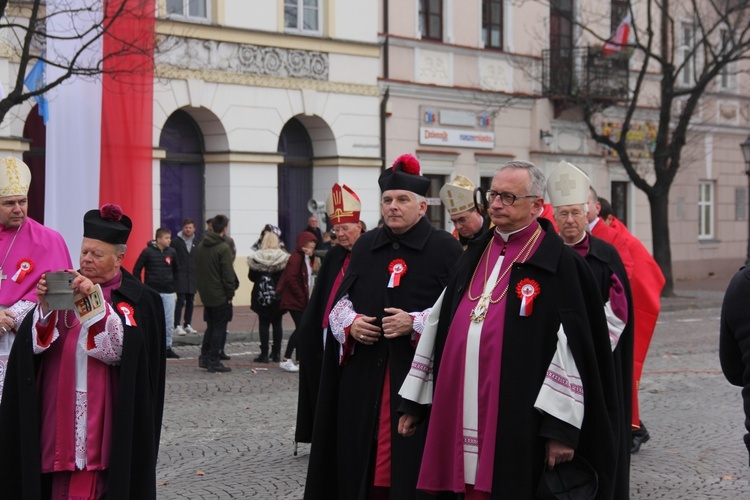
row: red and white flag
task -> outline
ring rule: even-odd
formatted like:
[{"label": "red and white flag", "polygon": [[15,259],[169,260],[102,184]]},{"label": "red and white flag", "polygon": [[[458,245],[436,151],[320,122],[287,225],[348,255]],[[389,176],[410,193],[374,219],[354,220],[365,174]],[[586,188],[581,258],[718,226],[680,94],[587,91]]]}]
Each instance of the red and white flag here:
[{"label": "red and white flag", "polygon": [[[50,93],[46,156],[45,224],[57,230],[64,236],[72,255],[79,254],[82,235],[82,218],[85,212],[107,203],[117,203],[133,221],[130,243],[147,241],[152,238],[153,215],[152,207],[153,135],[153,50],[155,15],[155,2],[147,0],[119,0],[103,2],[92,0],[69,0],[65,2],[48,2],[47,53],[51,61],[61,63],[64,67],[48,66],[47,81],[52,82],[65,72],[68,61],[83,48],[79,65],[90,66],[101,64],[103,74],[91,77],[74,76]],[[85,34],[92,25],[102,21],[107,30],[105,35],[97,39]],[[131,269],[138,252],[129,252],[124,265]]]},{"label": "red and white flag", "polygon": [[632,30],[632,18],[629,12],[619,25],[615,33],[603,46],[602,51],[606,57],[621,51],[626,48],[629,41],[630,34]]}]

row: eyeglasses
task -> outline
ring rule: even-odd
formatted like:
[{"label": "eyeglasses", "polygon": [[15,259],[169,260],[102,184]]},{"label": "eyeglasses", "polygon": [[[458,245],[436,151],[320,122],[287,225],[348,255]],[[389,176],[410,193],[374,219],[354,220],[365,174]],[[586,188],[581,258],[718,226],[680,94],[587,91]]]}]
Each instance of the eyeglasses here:
[{"label": "eyeglasses", "polygon": [[499,193],[489,189],[486,193],[486,198],[489,203],[493,203],[498,196],[499,196],[501,203],[505,206],[512,206],[518,198],[537,198],[537,195],[530,195],[518,196],[508,192],[503,192]]},{"label": "eyeglasses", "polygon": [[468,222],[469,218],[466,216],[465,216],[455,219],[450,219],[450,222],[454,225],[464,225]]}]

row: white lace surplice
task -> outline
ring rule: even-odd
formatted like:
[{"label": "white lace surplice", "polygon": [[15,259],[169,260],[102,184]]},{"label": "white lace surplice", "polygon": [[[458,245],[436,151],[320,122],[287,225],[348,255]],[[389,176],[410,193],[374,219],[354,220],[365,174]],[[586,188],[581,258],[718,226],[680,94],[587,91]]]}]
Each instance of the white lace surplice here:
[{"label": "white lace surplice", "polygon": [[[121,359],[124,333],[122,321],[107,302],[106,311],[84,322],[79,328],[76,352],[76,370],[75,385],[76,389],[75,408],[75,439],[76,467],[80,470],[84,470],[86,466],[87,451],[86,447],[87,431],[87,378],[88,358],[91,357],[109,365],[118,365]],[[52,315],[52,311],[42,318],[39,307],[34,311],[34,319],[32,327],[34,355],[44,353],[61,335],[58,329],[59,321],[55,324],[51,342],[45,347],[39,345],[36,325],[44,326],[48,325]],[[94,336],[94,345],[93,349],[88,349],[88,339],[89,329],[96,327],[103,327],[102,331]],[[79,323],[75,319],[75,324],[69,331],[72,335]],[[74,316],[73,312],[67,312],[68,316]],[[66,314],[62,312],[57,314]]]}]

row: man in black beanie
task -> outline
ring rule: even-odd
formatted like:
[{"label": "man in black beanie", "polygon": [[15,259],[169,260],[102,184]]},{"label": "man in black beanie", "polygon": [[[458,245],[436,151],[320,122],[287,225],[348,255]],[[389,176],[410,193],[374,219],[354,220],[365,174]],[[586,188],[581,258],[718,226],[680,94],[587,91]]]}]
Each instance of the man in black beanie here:
[{"label": "man in black beanie", "polygon": [[[165,375],[165,319],[160,297],[121,267],[132,223],[117,205],[104,205],[101,210],[91,210],[85,216],[79,271],[69,270],[73,295],[82,297],[74,307],[72,297],[69,309],[52,310],[48,298],[48,273],[37,282],[38,305],[22,324],[9,361],[3,403],[0,407],[0,489],[7,498],[156,498],[156,467],[163,410]],[[83,303],[95,305],[92,310],[85,310]]]},{"label": "man in black beanie", "polygon": [[463,251],[461,245],[448,232],[435,229],[425,217],[430,180],[421,175],[419,162],[413,155],[400,156],[380,177],[381,212],[386,225],[361,235],[352,250],[350,262],[336,297],[329,319],[329,329],[315,421],[305,498],[413,498],[424,441],[424,431],[414,438],[407,439],[397,434],[398,410],[401,400],[398,390],[409,370],[425,317],[443,289],[454,264]]}]

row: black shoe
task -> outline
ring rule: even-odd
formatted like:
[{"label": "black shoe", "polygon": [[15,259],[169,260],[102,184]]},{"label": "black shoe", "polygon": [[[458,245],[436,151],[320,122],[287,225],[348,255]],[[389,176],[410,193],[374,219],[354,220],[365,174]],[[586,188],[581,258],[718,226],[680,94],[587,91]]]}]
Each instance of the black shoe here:
[{"label": "black shoe", "polygon": [[198,364],[199,368],[202,368],[207,369],[208,367],[208,360],[207,356],[201,355],[200,355],[198,359]]},{"label": "black shoe", "polygon": [[226,355],[224,351],[221,351],[219,354],[219,359],[223,361],[231,360],[231,357],[227,355]]},{"label": "black shoe", "polygon": [[648,431],[641,421],[640,423],[641,429],[633,430],[631,434],[632,437],[631,454],[635,454],[639,451],[642,444],[646,443],[650,439],[650,435]]},{"label": "black shoe", "polygon": [[223,365],[221,362],[217,362],[217,363],[209,365],[207,369],[209,373],[223,373],[230,372],[231,368]]},{"label": "black shoe", "polygon": [[281,360],[280,361],[280,356],[279,354],[275,354],[271,356],[271,361],[275,363],[279,363]]},{"label": "black shoe", "polygon": [[262,355],[262,354],[255,358],[254,358],[253,362],[258,363],[269,363],[269,357],[266,355]]},{"label": "black shoe", "polygon": [[171,359],[179,359],[180,357],[179,355],[172,350],[172,348],[168,348],[166,351],[166,358]]}]

